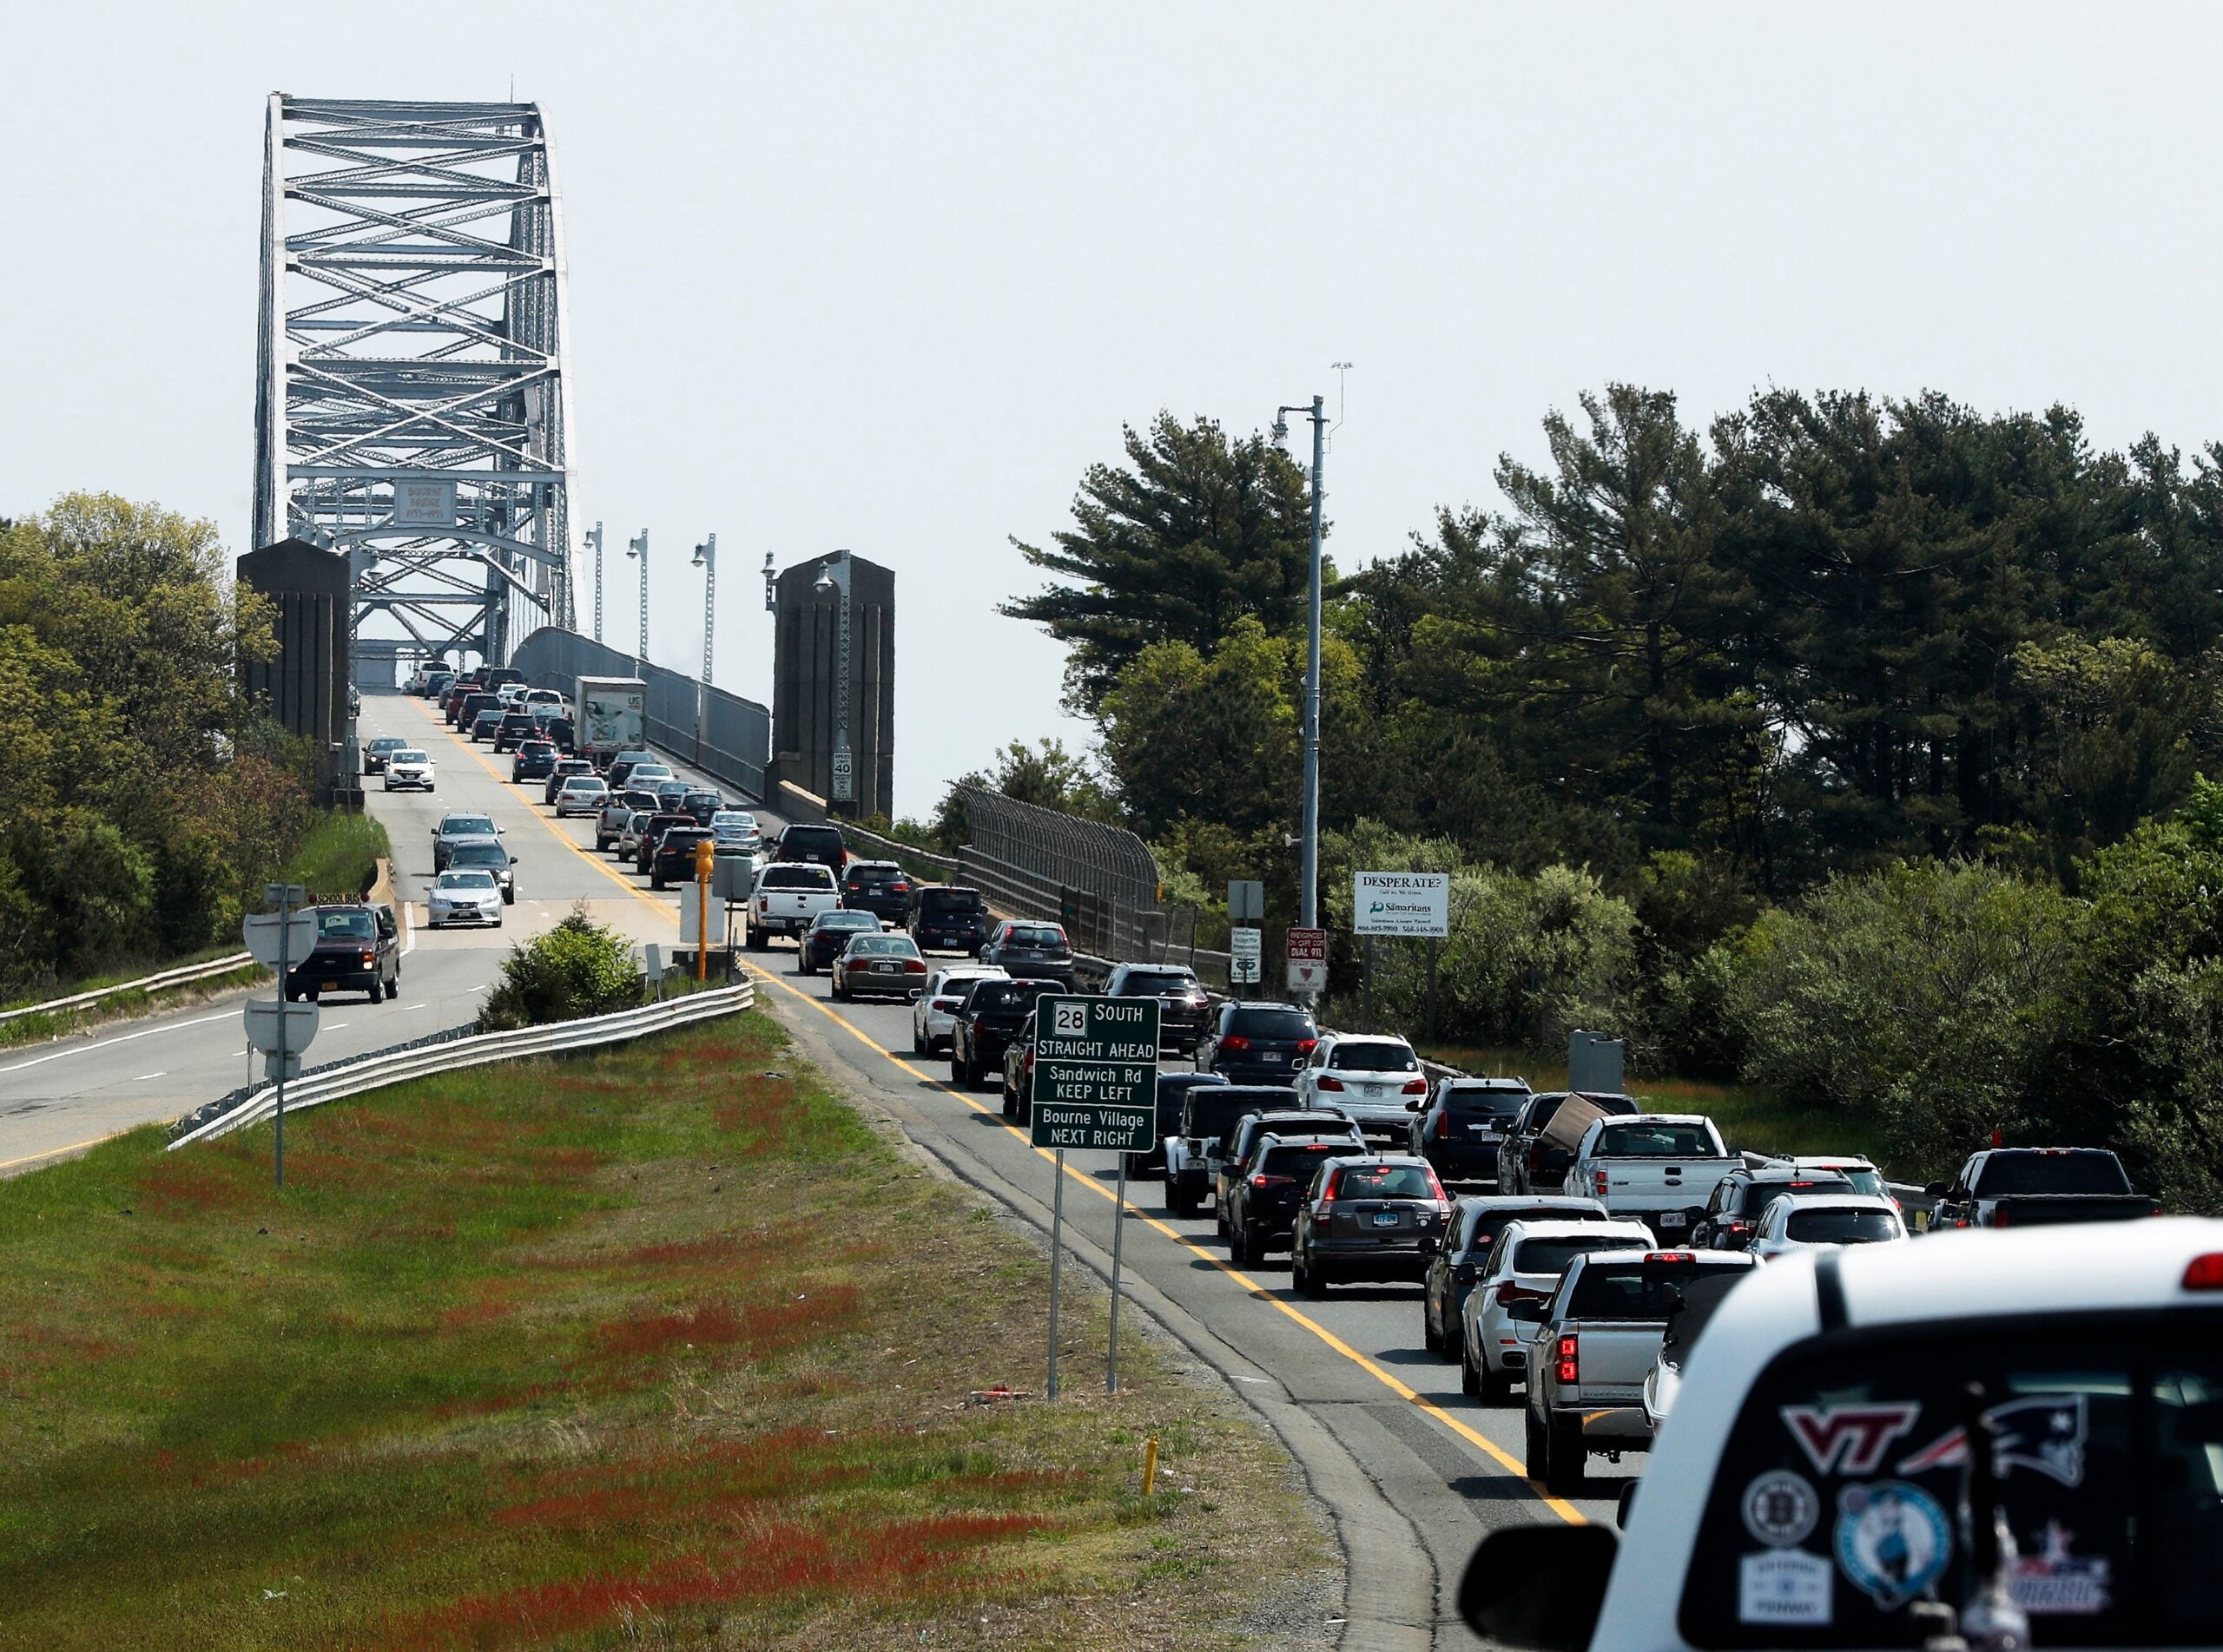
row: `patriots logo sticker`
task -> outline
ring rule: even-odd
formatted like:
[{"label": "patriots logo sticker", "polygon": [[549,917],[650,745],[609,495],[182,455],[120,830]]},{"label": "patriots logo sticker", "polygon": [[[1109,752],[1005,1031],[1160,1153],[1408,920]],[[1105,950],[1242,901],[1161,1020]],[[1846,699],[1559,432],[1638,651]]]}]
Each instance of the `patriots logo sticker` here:
[{"label": "patriots logo sticker", "polygon": [[[1984,1414],[1995,1431],[1995,1470],[2003,1478],[2014,1466],[2041,1471],[2072,1490],[2081,1484],[2088,1430],[2086,1396],[2081,1395],[2042,1395],[2009,1402],[1988,1409]],[[1962,1466],[1968,1459],[1965,1429],[1957,1426],[1898,1463],[1898,1474],[1918,1474],[1932,1469]]]},{"label": "patriots logo sticker", "polygon": [[1781,1418],[1819,1474],[1866,1475],[1875,1472],[1892,1444],[1914,1428],[1921,1412],[1919,1401],[1821,1407],[1797,1405],[1781,1407]]}]

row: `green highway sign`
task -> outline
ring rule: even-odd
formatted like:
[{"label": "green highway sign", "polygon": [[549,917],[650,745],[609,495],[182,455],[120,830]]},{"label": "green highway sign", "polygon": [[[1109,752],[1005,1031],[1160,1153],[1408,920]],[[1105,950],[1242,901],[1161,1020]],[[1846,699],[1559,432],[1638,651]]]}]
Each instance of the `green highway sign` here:
[{"label": "green highway sign", "polygon": [[1144,1152],[1156,1144],[1154,1106],[1140,1108],[1065,1104],[1036,1101],[1031,1108],[1031,1135],[1033,1145],[1061,1149],[1131,1152]]},{"label": "green highway sign", "polygon": [[1074,996],[1045,997],[1035,1004],[1035,1057],[1029,1105],[1032,1142],[1036,1146],[1127,1152],[1146,1152],[1155,1142],[1160,1005],[1154,1000]]}]

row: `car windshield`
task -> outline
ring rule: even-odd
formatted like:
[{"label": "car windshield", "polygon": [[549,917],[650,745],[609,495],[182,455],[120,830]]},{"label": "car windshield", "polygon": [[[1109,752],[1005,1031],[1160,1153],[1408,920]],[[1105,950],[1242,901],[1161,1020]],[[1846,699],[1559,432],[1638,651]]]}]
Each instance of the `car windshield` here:
[{"label": "car windshield", "polygon": [[882,885],[900,879],[901,876],[900,869],[889,865],[865,865],[851,866],[847,874],[848,881],[858,885]]},{"label": "car windshield", "polygon": [[373,752],[383,753],[396,749],[405,743],[399,737],[378,737],[370,742],[369,749]]},{"label": "car windshield", "polygon": [[967,889],[930,888],[921,892],[920,904],[922,911],[940,914],[978,913],[985,910],[983,899],[978,892]]},{"label": "car windshield", "polygon": [[606,790],[606,782],[598,776],[572,775],[564,780],[562,790],[573,793],[594,793]]},{"label": "car windshield", "polygon": [[537,757],[552,755],[555,748],[552,742],[544,740],[531,740],[523,743],[519,748],[520,755]]},{"label": "car windshield", "polygon": [[1316,1030],[1310,1017],[1303,1011],[1291,1009],[1239,1008],[1230,1012],[1224,1034],[1254,1039],[1299,1040],[1316,1037]]},{"label": "car windshield", "polygon": [[1463,1086],[1454,1083],[1446,1092],[1445,1099],[1448,1110],[1466,1116],[1509,1119],[1529,1096],[1526,1090],[1477,1086]]},{"label": "car windshield", "polygon": [[1256,1096],[1236,1090],[1217,1087],[1200,1087],[1188,1097],[1187,1114],[1191,1127],[1187,1134],[1198,1138],[1230,1136],[1243,1116],[1257,1109]]},{"label": "car windshield", "polygon": [[1424,1164],[1349,1165],[1340,1175],[1335,1195],[1338,1200],[1404,1198],[1431,1199],[1441,1197],[1441,1189],[1431,1169]]},{"label": "car windshield", "polygon": [[1896,1219],[1889,1212],[1854,1208],[1822,1209],[1794,1211],[1786,1221],[1786,1238],[1802,1243],[1856,1244],[1893,1241],[1902,1236]]},{"label": "car windshield", "polygon": [[[975,987],[966,1003],[969,1010],[1007,1010],[1031,1004],[1046,991],[1055,991],[1049,984],[1017,982],[984,982]],[[869,913],[857,916],[870,918]]]},{"label": "car windshield", "polygon": [[1717,1268],[1678,1287],[1670,1296],[1667,1328],[1663,1339],[1663,1351],[1674,1353],[1679,1359],[1695,1342],[1731,1290],[1755,1270],[1733,1268]]},{"label": "car windshield", "polygon": [[509,856],[499,845],[466,843],[457,846],[452,856],[451,865],[465,867],[501,867],[509,865]]},{"label": "car windshield", "polygon": [[1006,944],[1023,947],[1052,949],[1062,948],[1066,942],[1062,929],[1044,925],[1014,925],[1007,934]]},{"label": "car windshield", "polygon": [[714,812],[711,823],[714,828],[723,830],[729,828],[745,833],[755,829],[756,823],[752,816],[745,813],[726,810]]},{"label": "car windshield", "polygon": [[389,761],[420,763],[427,760],[425,752],[414,748],[395,750],[391,755]]},{"label": "car windshield", "polygon": [[484,871],[449,871],[442,873],[436,886],[443,889],[463,890],[492,890],[497,886],[491,872]]},{"label": "car windshield", "polygon": [[1564,1310],[1566,1318],[1634,1320],[1664,1320],[1678,1290],[1701,1273],[1700,1265],[1693,1261],[1664,1262],[1629,1261],[1585,1267]]},{"label": "car windshield", "polygon": [[1989,1198],[2022,1195],[2126,1195],[2134,1191],[2114,1155],[2094,1149],[2067,1151],[1995,1155],[1986,1162],[1974,1192],[1978,1197]]},{"label": "car windshield", "polygon": [[1755,1181],[1745,1188],[1741,1201],[1743,1212],[1757,1217],[1778,1200],[1797,1194],[1850,1192],[1850,1185],[1842,1178],[1831,1175],[1791,1181]]},{"label": "car windshield", "polygon": [[484,815],[471,816],[451,816],[443,821],[440,829],[442,835],[453,837],[495,835],[495,826],[490,817]]},{"label": "car windshield", "polygon": [[1546,1237],[1522,1240],[1518,1243],[1511,1272],[1530,1274],[1560,1274],[1574,1256],[1599,1250],[1627,1248],[1632,1241],[1626,1235],[1602,1234],[1593,1235]]},{"label": "car windshield", "polygon": [[872,913],[835,911],[821,914],[814,920],[813,927],[822,929],[839,929],[878,930],[879,919]]},{"label": "car windshield", "polygon": [[1402,1043],[1385,1041],[1346,1041],[1336,1046],[1330,1065],[1338,1070],[1362,1072],[1395,1072],[1417,1070],[1417,1059],[1412,1049]]},{"label": "car windshield", "polygon": [[1697,1123],[1650,1122],[1602,1126],[1593,1150],[1596,1157],[1697,1157],[1712,1155],[1714,1149],[1706,1127]]},{"label": "car windshield", "polygon": [[765,869],[762,875],[760,886],[768,890],[797,890],[828,891],[832,887],[830,873],[823,867],[811,865],[775,865]]},{"label": "car windshield", "polygon": [[1184,995],[1197,984],[1193,976],[1185,971],[1136,971],[1129,973],[1124,979],[1122,996],[1166,995]]},{"label": "car windshield", "polygon": [[375,932],[373,917],[366,911],[338,911],[320,912],[319,918],[319,931],[320,938],[373,939]]},{"label": "car windshield", "polygon": [[1477,1250],[1487,1249],[1510,1223],[1515,1221],[1540,1219],[1576,1220],[1594,1216],[1602,1220],[1606,1214],[1602,1205],[1593,1200],[1547,1201],[1527,1206],[1504,1207],[1484,1204],[1473,1213],[1466,1240],[1467,1248]]}]

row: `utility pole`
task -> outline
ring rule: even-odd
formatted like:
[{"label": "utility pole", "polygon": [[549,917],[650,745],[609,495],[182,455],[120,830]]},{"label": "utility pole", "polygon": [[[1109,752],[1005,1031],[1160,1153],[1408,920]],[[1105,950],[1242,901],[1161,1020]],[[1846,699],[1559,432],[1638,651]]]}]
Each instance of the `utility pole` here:
[{"label": "utility pole", "polygon": [[713,682],[714,655],[716,534],[712,531],[704,542],[695,546],[692,565],[704,569],[705,623],[702,682],[706,688]]},{"label": "utility pole", "polygon": [[1290,411],[1307,413],[1312,422],[1313,448],[1310,482],[1310,530],[1309,590],[1308,660],[1303,725],[1303,764],[1301,814],[1300,927],[1317,928],[1318,826],[1322,647],[1323,479],[1325,425],[1323,396],[1315,395],[1309,406],[1285,405],[1277,409],[1273,434],[1277,444],[1287,437],[1286,414]]},{"label": "utility pole", "polygon": [[649,602],[648,530],[644,528],[637,536],[628,541],[628,558],[638,557],[640,566],[637,667],[644,678],[649,666]]},{"label": "utility pole", "polygon": [[598,642],[602,641],[604,633],[604,524],[599,519],[584,536],[594,550],[594,598],[592,637]]}]

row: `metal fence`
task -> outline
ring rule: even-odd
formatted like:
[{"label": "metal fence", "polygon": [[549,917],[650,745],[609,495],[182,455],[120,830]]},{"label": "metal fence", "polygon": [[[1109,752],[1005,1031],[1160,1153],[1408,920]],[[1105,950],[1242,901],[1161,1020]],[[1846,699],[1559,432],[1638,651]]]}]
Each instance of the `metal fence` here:
[{"label": "metal fence", "polygon": [[676,755],[758,802],[768,802],[767,771],[770,760],[770,713],[762,706],[669,668],[649,663],[583,635],[552,626],[536,630],[515,649],[511,662],[532,685],[569,689],[579,675],[642,677],[649,683],[646,734],[650,744]]},{"label": "metal fence", "polygon": [[980,889],[999,910],[1064,924],[1076,951],[1115,960],[1185,958],[1194,947],[1195,913],[1191,909],[1161,904],[1159,872],[1147,846],[1131,831],[1013,800],[975,786],[954,787],[966,818],[966,841],[959,857],[958,880]]}]

